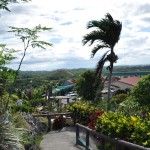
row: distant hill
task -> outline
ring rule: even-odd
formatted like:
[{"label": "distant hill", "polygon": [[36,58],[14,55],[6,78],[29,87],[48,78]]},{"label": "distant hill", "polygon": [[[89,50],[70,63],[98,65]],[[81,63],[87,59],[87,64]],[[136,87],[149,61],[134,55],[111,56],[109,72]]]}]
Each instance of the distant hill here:
[{"label": "distant hill", "polygon": [[[76,78],[82,74],[84,72],[88,70],[94,70],[94,68],[80,68],[76,69],[59,69],[51,71],[21,71],[20,73],[20,77],[27,78],[32,78],[36,77],[43,78],[51,80],[60,80],[64,79],[63,80],[72,78],[72,79]],[[114,70],[113,71],[114,75],[118,73],[122,74],[121,75],[121,76],[125,74],[125,75],[129,73],[137,74],[139,73],[143,74],[147,74],[150,73],[150,65],[138,65],[134,66],[114,66]],[[108,74],[108,71],[105,66],[103,70],[103,74]]]},{"label": "distant hill", "polygon": [[[48,83],[52,82],[60,84],[66,80],[71,79],[76,79],[87,70],[94,70],[94,68],[80,68],[76,69],[61,69],[50,71],[20,71],[20,74],[18,79],[17,80],[16,86],[20,88],[20,89],[26,87],[30,88],[32,82],[32,86],[35,87],[47,84]],[[126,76],[141,75],[139,76],[145,75],[150,73],[150,65],[139,65],[137,66],[115,66],[113,71],[113,75],[116,76]],[[105,66],[103,70],[103,75],[108,75],[108,71]]]}]

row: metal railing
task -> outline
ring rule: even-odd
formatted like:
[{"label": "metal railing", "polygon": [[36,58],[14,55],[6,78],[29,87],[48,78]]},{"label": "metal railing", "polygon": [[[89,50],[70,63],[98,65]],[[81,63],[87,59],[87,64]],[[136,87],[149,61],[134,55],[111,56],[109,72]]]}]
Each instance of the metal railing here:
[{"label": "metal railing", "polygon": [[[105,146],[106,142],[112,144],[113,147],[114,144],[114,150],[150,150],[150,148],[146,148],[142,146],[137,145],[123,140],[115,138],[115,139],[99,133],[87,127],[77,123],[76,126],[76,144],[77,144],[81,145],[85,147],[85,150],[89,150],[91,149],[90,146],[89,140],[90,134],[95,135],[95,137],[101,138],[100,139],[100,146],[99,150],[105,150]],[[81,128],[85,130],[86,131],[85,134],[86,132],[86,137],[85,142],[80,136],[80,132],[79,128]]]}]

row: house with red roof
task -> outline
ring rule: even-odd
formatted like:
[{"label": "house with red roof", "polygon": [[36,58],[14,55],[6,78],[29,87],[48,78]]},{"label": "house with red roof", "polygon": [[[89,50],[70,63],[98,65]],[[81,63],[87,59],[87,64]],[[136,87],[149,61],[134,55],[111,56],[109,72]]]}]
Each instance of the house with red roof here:
[{"label": "house with red roof", "polygon": [[62,86],[71,85],[76,83],[76,80],[72,79],[68,79],[70,80],[66,80],[62,85]]},{"label": "house with red roof", "polygon": [[[137,84],[141,77],[139,76],[130,76],[126,77],[123,77],[119,78],[116,80],[112,79],[111,86],[111,98],[115,93],[116,91],[121,90],[131,89],[133,86],[137,85]],[[102,90],[102,94],[104,98],[107,98],[108,86],[108,82],[107,80],[104,86],[104,89]]]},{"label": "house with red roof", "polygon": [[117,81],[112,82],[112,85],[117,86],[121,89],[124,90],[128,88],[130,89],[131,88],[136,85],[137,85],[137,84],[141,77],[139,76],[130,76],[126,77],[122,77]]}]

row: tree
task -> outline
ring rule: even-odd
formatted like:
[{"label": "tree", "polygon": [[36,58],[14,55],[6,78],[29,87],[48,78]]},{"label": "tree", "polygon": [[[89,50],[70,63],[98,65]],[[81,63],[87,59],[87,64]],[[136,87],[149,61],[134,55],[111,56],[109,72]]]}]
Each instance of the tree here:
[{"label": "tree", "polygon": [[92,31],[84,36],[82,41],[84,46],[86,44],[89,42],[90,43],[90,47],[93,43],[100,42],[92,49],[92,53],[91,57],[94,57],[97,52],[98,51],[104,48],[108,48],[109,49],[102,57],[99,61],[96,68],[96,76],[98,79],[101,75],[104,64],[108,61],[110,64],[107,68],[109,71],[109,76],[108,95],[108,100],[107,98],[108,105],[109,107],[110,94],[110,90],[111,82],[113,67],[114,63],[116,62],[118,58],[114,51],[114,47],[117,42],[118,42],[120,35],[122,27],[122,23],[120,21],[116,20],[115,21],[109,13],[107,13],[104,19],[98,20],[100,21],[95,20],[89,21],[87,25],[87,29],[93,28],[96,29]]},{"label": "tree", "polygon": [[[10,26],[10,29],[12,29],[8,32],[12,32],[21,39],[24,45],[23,51],[23,55],[20,62],[17,70],[16,71],[16,72],[12,86],[13,88],[15,87],[15,83],[19,73],[20,68],[22,64],[24,58],[26,54],[27,49],[31,46],[32,48],[36,48],[36,47],[40,48],[45,49],[45,46],[52,46],[52,44],[44,41],[38,40],[39,36],[37,34],[42,31],[50,30],[53,28],[42,27],[41,25],[37,25],[39,26],[36,26],[32,29],[26,28],[22,28],[14,27]],[[6,104],[6,108],[5,108],[7,111],[9,100],[9,98],[8,99]],[[13,93],[11,92],[10,92],[9,97]]]},{"label": "tree", "polygon": [[[10,12],[10,8],[9,10],[8,6],[11,2],[12,3],[19,3],[19,0],[2,0],[0,2],[0,9],[2,9],[6,10]],[[24,2],[28,2],[32,0],[20,0],[20,1]]]},{"label": "tree", "polygon": [[15,58],[12,54],[17,51],[13,50],[15,49],[8,49],[5,44],[0,44],[0,101],[5,90],[7,85],[10,81],[11,80],[13,80],[16,73],[16,71],[6,66],[8,64]]},{"label": "tree", "polygon": [[76,89],[80,97],[81,96],[83,99],[88,100],[94,100],[96,96],[97,92],[97,91],[99,84],[94,85],[95,80],[94,73],[94,72],[89,70],[85,72],[77,79],[76,84]]},{"label": "tree", "polygon": [[141,106],[145,106],[150,108],[150,74],[147,75],[142,77],[141,79],[136,86],[133,87],[133,89],[131,89],[131,95],[134,101],[138,102],[140,105]]}]

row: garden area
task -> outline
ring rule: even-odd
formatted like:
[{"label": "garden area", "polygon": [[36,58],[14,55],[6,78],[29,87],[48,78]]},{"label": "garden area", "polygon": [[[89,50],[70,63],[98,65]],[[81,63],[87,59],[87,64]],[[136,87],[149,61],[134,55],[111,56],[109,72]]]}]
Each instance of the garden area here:
[{"label": "garden area", "polygon": [[106,108],[107,103],[106,100],[101,100],[100,102],[86,101],[80,101],[72,103],[68,106],[68,110],[69,112],[73,112],[77,116],[76,121],[81,124],[86,126],[100,133],[110,137],[113,138],[118,138],[123,140],[129,142],[148,148],[150,147],[150,114],[149,110],[150,106],[149,100],[150,96],[149,92],[150,90],[150,75],[146,75],[148,76],[144,76],[134,88],[132,88],[131,93],[130,95],[120,94],[117,95],[113,97],[110,101],[110,108],[109,112]]},{"label": "garden area", "polygon": [[[57,130],[75,123],[75,122],[85,126],[99,133],[107,136],[111,138],[116,138],[142,146],[146,148],[150,148],[150,74],[142,77],[138,84],[132,88],[129,94],[122,93],[111,96],[111,82],[113,73],[114,65],[117,62],[118,58],[114,50],[115,44],[119,41],[122,28],[122,22],[115,20],[108,12],[104,18],[99,21],[94,20],[87,23],[87,29],[92,28],[96,29],[83,36],[82,43],[85,46],[88,42],[90,46],[95,42],[100,41],[97,45],[92,48],[91,57],[94,57],[97,52],[101,49],[105,48],[109,49],[103,55],[98,62],[95,71],[87,71],[80,75],[76,75],[78,78],[75,85],[75,90],[80,97],[74,99],[74,102],[68,102],[64,104],[60,104],[59,100],[54,98],[54,101],[50,101],[51,96],[57,96],[57,93],[53,93],[54,89],[63,82],[62,75],[59,73],[52,76],[47,76],[39,81],[42,74],[33,79],[36,81],[36,87],[28,74],[24,76],[29,80],[20,80],[20,70],[28,49],[40,48],[42,50],[53,46],[53,44],[45,41],[42,41],[38,34],[42,32],[48,32],[53,29],[45,26],[38,25],[32,28],[21,28],[10,26],[8,32],[14,34],[14,38],[19,38],[20,42],[23,46],[21,53],[21,59],[16,70],[15,70],[8,66],[14,61],[18,55],[18,50],[8,48],[6,44],[0,43],[0,150],[40,150],[39,146],[44,134],[46,134],[50,125],[50,131],[51,130]],[[108,78],[108,99],[104,99],[102,96],[102,91],[105,82],[102,73],[104,66],[107,61],[109,64],[106,68],[109,75]],[[2,0],[0,3],[0,10],[4,10],[10,12],[8,5],[12,3],[18,3],[18,0]],[[62,113],[66,113],[67,111],[75,116],[69,116],[70,120],[66,121],[67,119],[62,115],[58,115],[53,118],[50,117],[46,114]],[[113,150],[112,146],[106,143],[105,148],[107,150]],[[29,2],[32,0],[19,0],[23,2]],[[74,77],[73,73],[67,72],[71,75],[68,77]],[[38,119],[33,115],[42,115]],[[51,127],[50,124],[52,118],[54,120]],[[97,143],[97,148],[101,149],[100,145]],[[53,82],[52,79],[56,79],[60,79]],[[26,83],[30,80],[30,84]],[[65,74],[65,81],[67,78]],[[99,137],[97,140],[100,141]]]}]

